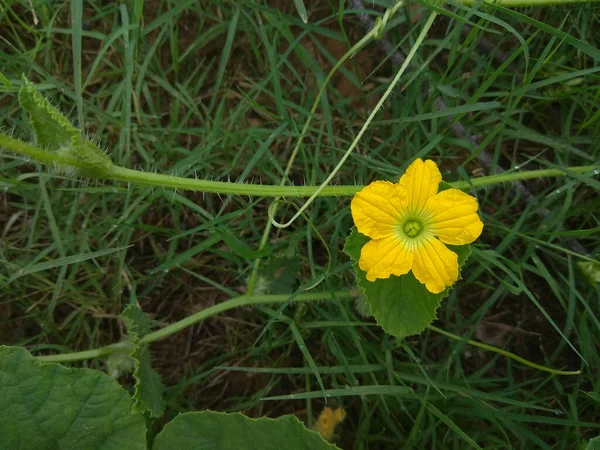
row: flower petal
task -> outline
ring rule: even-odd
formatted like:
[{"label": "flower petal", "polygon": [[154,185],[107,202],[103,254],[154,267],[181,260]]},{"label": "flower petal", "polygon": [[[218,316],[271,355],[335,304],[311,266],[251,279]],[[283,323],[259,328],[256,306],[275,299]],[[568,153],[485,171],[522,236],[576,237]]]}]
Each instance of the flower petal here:
[{"label": "flower petal", "polygon": [[367,280],[372,281],[381,278],[388,278],[392,275],[400,276],[409,272],[412,266],[413,258],[413,254],[408,249],[403,241],[396,236],[391,236],[381,239],[373,239],[363,246],[359,261],[359,266],[361,270],[365,271]]},{"label": "flower petal", "polygon": [[399,184],[407,190],[409,201],[409,207],[413,215],[418,215],[425,205],[428,199],[432,197],[437,193],[439,184],[443,178],[436,164],[431,160],[424,161],[418,157],[407,169],[405,173],[400,179]]},{"label": "flower petal", "polygon": [[444,244],[434,237],[430,237],[419,241],[414,252],[414,258],[412,270],[417,280],[424,284],[428,291],[436,294],[442,292],[447,287],[452,285],[458,278],[458,258],[456,254],[447,248]]},{"label": "flower petal", "polygon": [[375,181],[367,186],[356,194],[351,203],[351,213],[358,230],[362,234],[375,239],[387,237],[397,232],[398,225],[404,215],[406,209],[407,201],[406,195],[403,190],[397,189],[397,185],[386,181]]},{"label": "flower petal", "polygon": [[461,191],[456,189],[448,189],[437,194],[427,201],[424,211],[424,220],[427,224],[428,229],[443,242],[447,244],[458,245],[463,245],[468,244],[476,240],[480,235],[483,228],[483,224],[477,212],[478,206],[476,198]]}]

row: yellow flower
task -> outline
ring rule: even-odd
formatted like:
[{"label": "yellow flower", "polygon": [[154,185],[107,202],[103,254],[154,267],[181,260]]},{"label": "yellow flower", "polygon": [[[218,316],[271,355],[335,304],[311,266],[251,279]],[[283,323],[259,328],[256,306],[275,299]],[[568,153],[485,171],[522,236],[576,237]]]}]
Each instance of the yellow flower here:
[{"label": "yellow flower", "polygon": [[325,407],[320,414],[315,423],[314,428],[325,440],[330,440],[333,438],[336,426],[345,419],[346,413],[341,407],[334,410],[329,407]]},{"label": "yellow flower", "polygon": [[438,192],[438,186],[442,179],[439,169],[433,161],[418,158],[408,168],[397,184],[384,181],[375,181],[356,194],[351,203],[351,212],[358,231],[371,239],[362,249],[359,261],[359,268],[365,272],[368,281],[407,274],[411,269],[416,278],[432,293],[440,293],[458,279],[458,256],[443,244],[464,245],[475,241],[482,232],[483,224],[477,213],[478,205],[475,198],[457,189],[450,189]]}]

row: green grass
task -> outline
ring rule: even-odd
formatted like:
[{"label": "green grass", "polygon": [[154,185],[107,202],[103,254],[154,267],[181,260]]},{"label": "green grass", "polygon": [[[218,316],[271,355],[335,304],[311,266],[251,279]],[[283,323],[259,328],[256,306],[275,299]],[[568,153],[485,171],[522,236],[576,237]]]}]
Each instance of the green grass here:
[{"label": "green grass", "polygon": [[[528,180],[526,187],[534,196],[528,200],[511,184],[476,190],[486,228],[457,285],[439,311],[436,326],[465,338],[459,342],[429,331],[401,342],[387,335],[346,300],[230,310],[152,345],[153,362],[167,384],[168,414],[197,409],[243,412],[251,416],[297,414],[309,426],[324,405],[321,386],[348,412],[336,443],[343,449],[577,448],[599,433],[600,289],[590,284],[576,263],[599,258],[600,192],[597,176],[575,174],[558,179]],[[226,1],[146,2],[139,0],[120,5],[108,2],[53,2],[0,2],[0,125],[15,137],[31,138],[27,116],[18,108],[17,95],[22,72],[103,147],[118,164],[146,171],[215,180],[279,184],[318,90],[330,67],[366,32],[356,16],[335,2],[306,2],[309,23],[304,24],[292,2],[234,2]],[[159,328],[245,291],[268,218],[269,199],[145,188],[75,178],[4,153],[0,155],[0,343],[22,345],[37,354],[93,349],[125,338],[118,315],[129,302],[138,302]],[[462,180],[495,170],[480,165],[477,153],[484,151],[503,169],[543,169],[600,163],[600,15],[597,6],[533,8],[512,11],[492,6],[475,10],[451,3],[447,17],[439,17],[409,69],[332,184],[365,184],[377,179],[395,180],[416,156],[437,161],[447,181]],[[319,197],[290,228],[271,230],[258,285],[262,291],[283,292],[325,277],[313,290],[345,290],[354,286],[351,264],[341,249],[350,229],[349,198]],[[329,85],[286,182],[296,184],[319,184],[331,173],[397,70],[374,42],[353,57]],[[406,8],[393,17],[387,37],[406,56],[424,21],[413,23],[405,15],[428,11],[426,3],[417,10]],[[482,340],[549,367],[583,371],[579,376],[552,376],[466,344],[466,339]],[[481,142],[477,149],[453,132],[450,115]],[[279,207],[279,222],[289,219],[297,209]],[[366,6],[378,15],[389,2],[368,2]],[[108,362],[101,359],[79,363],[104,370]],[[482,39],[490,40],[492,52],[479,47]],[[464,22],[473,26],[471,33],[460,34]],[[449,109],[440,111],[436,98],[441,97]],[[234,237],[223,241],[216,232]],[[509,57],[499,62],[500,49]]]}]

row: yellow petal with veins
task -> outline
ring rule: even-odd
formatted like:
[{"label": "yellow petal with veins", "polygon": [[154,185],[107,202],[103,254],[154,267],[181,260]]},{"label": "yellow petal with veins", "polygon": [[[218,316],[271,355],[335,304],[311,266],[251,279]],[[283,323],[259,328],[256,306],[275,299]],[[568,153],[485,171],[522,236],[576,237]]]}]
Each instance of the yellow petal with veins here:
[{"label": "yellow petal with veins", "polygon": [[397,185],[386,181],[375,181],[367,186],[356,194],[351,203],[351,213],[358,230],[363,235],[376,239],[387,237],[397,232],[399,224],[406,210],[407,200],[404,190],[399,190]]},{"label": "yellow petal with veins", "polygon": [[458,278],[458,258],[456,254],[447,248],[444,244],[434,237],[420,239],[414,252],[414,258],[412,267],[413,273],[419,282],[423,283],[429,291],[436,294],[441,292],[447,287],[452,285]]},{"label": "yellow petal with veins", "polygon": [[419,215],[429,198],[433,197],[437,193],[439,184],[443,178],[436,164],[431,160],[424,161],[418,157],[407,169],[404,175],[400,178],[399,185],[405,188],[408,194],[409,208],[412,215]]},{"label": "yellow petal with veins", "polygon": [[362,249],[359,261],[359,266],[361,270],[365,271],[367,280],[372,281],[382,278],[388,278],[392,275],[400,276],[409,272],[412,266],[413,260],[413,254],[407,247],[403,241],[396,236],[390,236],[382,239],[374,239],[365,244]]},{"label": "yellow petal with veins", "polygon": [[458,245],[464,245],[474,242],[480,235],[483,228],[483,224],[477,213],[478,207],[477,201],[474,197],[456,189],[448,189],[437,194],[428,200],[423,211],[423,219],[426,224],[428,229],[443,242],[447,244]]}]

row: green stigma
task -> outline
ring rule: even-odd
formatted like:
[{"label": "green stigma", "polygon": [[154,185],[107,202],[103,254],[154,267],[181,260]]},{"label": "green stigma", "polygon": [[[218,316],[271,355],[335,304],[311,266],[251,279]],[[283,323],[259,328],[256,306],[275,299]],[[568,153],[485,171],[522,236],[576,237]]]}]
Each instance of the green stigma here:
[{"label": "green stigma", "polygon": [[411,237],[415,237],[420,233],[421,229],[421,225],[419,222],[415,221],[409,221],[404,224],[404,231],[407,236]]}]

